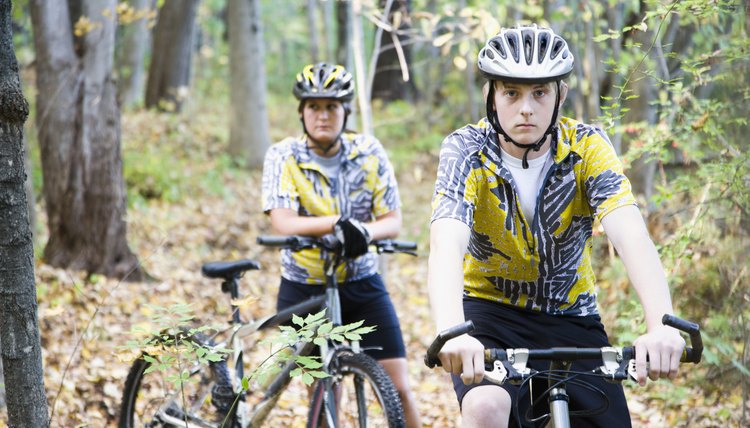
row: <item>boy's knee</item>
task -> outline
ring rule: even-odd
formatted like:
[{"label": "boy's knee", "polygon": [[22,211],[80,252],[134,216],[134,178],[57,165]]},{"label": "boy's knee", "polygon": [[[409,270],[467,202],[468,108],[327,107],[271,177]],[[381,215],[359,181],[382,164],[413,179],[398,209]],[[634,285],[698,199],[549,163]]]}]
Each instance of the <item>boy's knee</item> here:
[{"label": "boy's knee", "polygon": [[475,426],[485,426],[481,423],[488,415],[496,422],[510,419],[511,401],[509,394],[504,389],[494,386],[481,386],[472,389],[464,396],[461,406],[461,412],[464,422],[471,421],[478,423],[475,425],[469,424]]}]

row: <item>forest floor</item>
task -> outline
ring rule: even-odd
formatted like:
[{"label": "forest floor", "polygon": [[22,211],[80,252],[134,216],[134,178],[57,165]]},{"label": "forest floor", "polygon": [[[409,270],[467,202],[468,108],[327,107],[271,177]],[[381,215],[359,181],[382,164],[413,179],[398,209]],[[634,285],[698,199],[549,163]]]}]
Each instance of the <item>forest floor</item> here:
[{"label": "forest floor", "polygon": [[[35,266],[46,385],[54,427],[95,427],[116,426],[123,385],[134,354],[120,348],[131,339],[131,328],[147,323],[153,311],[149,305],[166,306],[176,303],[191,303],[199,318],[215,315],[214,320],[227,320],[227,303],[216,281],[201,277],[200,266],[207,261],[247,258],[260,260],[263,270],[249,273],[242,281],[242,292],[257,299],[252,307],[243,309],[245,317],[270,313],[274,307],[279,278],[278,253],[255,245],[256,236],[270,233],[268,220],[260,210],[260,172],[224,174],[224,188],[219,194],[188,197],[176,203],[157,201],[131,207],[128,213],[129,243],[145,269],[154,278],[147,282],[125,282],[53,268],[42,263]],[[425,427],[460,427],[459,412],[449,379],[441,370],[429,370],[422,363],[423,354],[434,334],[426,291],[427,233],[436,158],[426,154],[399,177],[404,217],[403,239],[417,240],[421,246],[417,258],[398,254],[387,261],[386,283],[399,314],[408,352],[410,376]],[[644,395],[647,390],[628,387],[629,402],[635,426],[652,427],[681,426],[710,426],[712,409],[699,407],[690,396],[681,398],[680,405],[665,408],[665,402],[675,401]],[[304,426],[306,392],[298,385],[283,396],[275,421],[267,426]],[[44,225],[45,219],[40,217],[37,224]]]}]

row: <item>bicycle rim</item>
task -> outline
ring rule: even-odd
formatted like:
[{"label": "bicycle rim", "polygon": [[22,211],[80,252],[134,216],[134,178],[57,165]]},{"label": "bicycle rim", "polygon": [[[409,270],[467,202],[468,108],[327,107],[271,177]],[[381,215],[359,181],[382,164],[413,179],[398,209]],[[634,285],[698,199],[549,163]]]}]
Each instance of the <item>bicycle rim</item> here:
[{"label": "bicycle rim", "polygon": [[[338,353],[334,359],[330,369],[331,378],[318,382],[312,397],[308,425],[315,428],[333,426],[341,427],[405,427],[403,411],[398,394],[390,378],[382,367],[372,358],[364,354],[356,354],[348,351]],[[331,412],[326,412],[327,407],[336,409]],[[333,419],[335,424],[328,423],[326,419]]]}]

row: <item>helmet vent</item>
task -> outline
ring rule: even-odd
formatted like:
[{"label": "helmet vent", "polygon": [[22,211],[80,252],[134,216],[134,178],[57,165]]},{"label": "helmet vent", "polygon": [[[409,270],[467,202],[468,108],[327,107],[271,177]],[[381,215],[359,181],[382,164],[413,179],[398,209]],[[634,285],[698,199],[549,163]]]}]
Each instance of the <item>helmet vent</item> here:
[{"label": "helmet vent", "polygon": [[527,65],[531,65],[533,57],[534,43],[534,34],[533,30],[522,30],[522,35],[524,58]]},{"label": "helmet vent", "polygon": [[506,33],[505,37],[508,45],[508,48],[515,62],[518,63],[519,61],[519,44],[518,35],[515,33]]},{"label": "helmet vent", "polygon": [[563,40],[559,37],[555,37],[553,41],[551,53],[550,58],[554,59],[559,55],[565,44]]},{"label": "helmet vent", "polygon": [[545,32],[541,32],[538,37],[539,52],[538,53],[538,62],[541,64],[546,55],[547,51],[549,47],[549,34]]},{"label": "helmet vent", "polygon": [[[496,39],[492,39],[489,43],[500,55],[503,59],[508,57],[506,53],[502,43],[500,43],[500,41]],[[489,51],[488,54],[490,53]]]}]

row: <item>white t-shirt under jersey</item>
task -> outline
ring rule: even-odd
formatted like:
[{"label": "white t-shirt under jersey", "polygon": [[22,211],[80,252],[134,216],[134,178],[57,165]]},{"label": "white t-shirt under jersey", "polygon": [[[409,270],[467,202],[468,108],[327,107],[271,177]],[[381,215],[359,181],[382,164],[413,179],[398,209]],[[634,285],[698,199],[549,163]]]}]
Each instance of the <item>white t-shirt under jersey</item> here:
[{"label": "white t-shirt under jersey", "polygon": [[551,153],[549,148],[545,154],[537,158],[528,160],[528,169],[522,168],[522,160],[511,155],[501,148],[502,161],[511,173],[513,177],[521,206],[523,212],[526,219],[530,224],[533,221],[536,208],[536,204],[537,196],[543,180],[552,164]]}]

